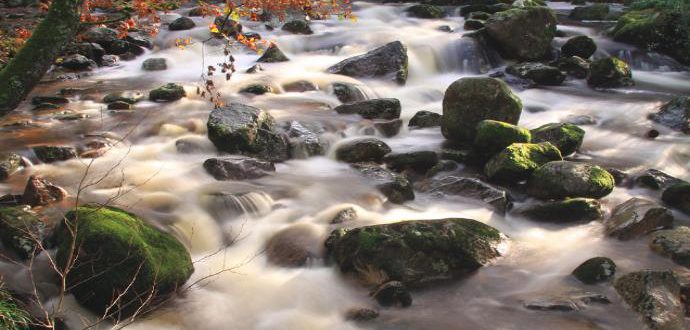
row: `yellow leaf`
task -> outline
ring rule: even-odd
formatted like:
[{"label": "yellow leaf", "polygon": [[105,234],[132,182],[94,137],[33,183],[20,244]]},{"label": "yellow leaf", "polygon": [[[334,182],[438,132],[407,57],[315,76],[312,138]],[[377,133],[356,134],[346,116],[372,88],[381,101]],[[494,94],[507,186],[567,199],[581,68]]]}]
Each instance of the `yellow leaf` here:
[{"label": "yellow leaf", "polygon": [[213,33],[219,33],[219,31],[216,25],[215,24],[210,26],[210,31]]},{"label": "yellow leaf", "polygon": [[230,17],[231,17],[231,19],[235,21],[239,21],[240,17],[239,13],[235,12],[233,12]]},{"label": "yellow leaf", "polygon": [[228,6],[226,6],[223,11],[223,13],[227,15],[229,12],[230,14],[230,7]]}]

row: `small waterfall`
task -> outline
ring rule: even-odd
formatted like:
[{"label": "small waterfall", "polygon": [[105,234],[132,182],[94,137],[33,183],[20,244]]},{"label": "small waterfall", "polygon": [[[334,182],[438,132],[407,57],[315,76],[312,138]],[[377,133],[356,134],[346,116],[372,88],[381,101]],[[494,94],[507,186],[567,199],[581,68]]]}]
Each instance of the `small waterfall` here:
[{"label": "small waterfall", "polygon": [[497,66],[500,62],[494,50],[489,47],[486,43],[482,42],[481,38],[476,38],[468,36],[464,36],[448,44],[443,50],[439,63],[441,71],[459,71],[464,73],[477,74],[482,74],[487,72],[492,68]]},{"label": "small waterfall", "polygon": [[256,192],[232,193],[226,192],[218,192],[209,194],[202,197],[202,203],[209,212],[216,220],[221,221],[231,220],[243,216],[256,217],[264,215],[270,212],[274,204],[274,200],[265,192],[258,191]]}]

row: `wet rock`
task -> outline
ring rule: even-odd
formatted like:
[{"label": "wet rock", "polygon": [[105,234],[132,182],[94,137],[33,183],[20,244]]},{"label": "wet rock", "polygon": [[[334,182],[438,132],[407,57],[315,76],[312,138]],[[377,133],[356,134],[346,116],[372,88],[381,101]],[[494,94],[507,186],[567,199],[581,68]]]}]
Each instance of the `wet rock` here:
[{"label": "wet rock", "polygon": [[361,227],[347,230],[341,229],[334,231],[326,242],[329,251],[343,273],[353,273],[367,282],[382,283],[384,279],[401,282],[405,285],[414,286],[453,278],[473,271],[490,262],[501,254],[499,246],[506,238],[497,230],[474,219],[446,219],[411,221]]},{"label": "wet rock", "polygon": [[255,64],[246,70],[246,73],[251,74],[259,72],[264,70],[262,66],[259,64]]},{"label": "wet rock", "polygon": [[[189,252],[175,237],[152,226],[139,217],[118,208],[103,206],[83,206],[67,213],[66,220],[56,232],[57,251],[55,259],[59,268],[64,270],[69,260],[76,260],[67,276],[66,281],[71,293],[81,305],[97,314],[112,313],[114,319],[126,318],[141,310],[146,310],[165,300],[187,281],[193,272],[193,266]],[[72,241],[77,248],[74,258],[69,258],[72,254]],[[120,304],[112,305],[112,297],[118,297]],[[72,226],[78,226],[78,231]]]},{"label": "wet rock", "polygon": [[597,3],[587,6],[583,6],[575,7],[570,13],[568,17],[575,20],[605,20],[609,14],[610,9],[608,4]]},{"label": "wet rock", "polygon": [[149,100],[156,102],[166,102],[175,101],[180,99],[186,96],[186,92],[182,86],[174,83],[169,83],[164,85],[149,92]]},{"label": "wet rock", "polygon": [[664,190],[663,194],[661,199],[667,204],[672,207],[676,208],[687,214],[690,214],[690,183],[684,182],[675,184]]},{"label": "wet rock", "polygon": [[558,201],[550,202],[529,207],[521,213],[534,220],[557,223],[567,223],[585,221],[590,221],[600,219],[603,215],[603,211],[600,203],[596,199],[580,198],[573,198],[562,201]]},{"label": "wet rock", "polygon": [[0,181],[6,180],[10,175],[19,170],[22,165],[22,158],[19,154],[13,153],[4,153],[0,155]]},{"label": "wet rock", "polygon": [[31,103],[34,105],[39,105],[47,103],[58,105],[64,105],[69,103],[69,100],[67,98],[60,96],[36,96],[32,98]]},{"label": "wet rock", "polygon": [[358,114],[366,119],[394,119],[399,118],[401,110],[401,105],[399,99],[389,98],[383,98],[379,99],[376,99],[360,101],[350,103],[346,103],[335,107],[335,111],[340,114]]},{"label": "wet rock", "polygon": [[557,311],[566,312],[580,310],[593,303],[604,304],[610,304],[610,300],[605,296],[600,294],[588,292],[577,292],[547,297],[525,302],[524,306],[528,309],[542,311]]},{"label": "wet rock", "polygon": [[144,34],[135,32],[129,32],[125,38],[125,40],[129,42],[134,45],[149,49],[153,49],[153,42],[149,37]]},{"label": "wet rock", "polygon": [[528,8],[517,8],[499,12],[494,14],[487,20],[485,24],[489,37],[498,45],[499,49],[505,57],[512,58],[524,61],[532,61],[539,60],[547,56],[550,52],[551,48],[551,44],[556,32],[556,17],[553,11],[545,7],[532,7]]},{"label": "wet rock", "polygon": [[145,60],[142,64],[142,69],[146,71],[157,71],[166,70],[167,68],[167,63],[165,58],[150,58]]},{"label": "wet rock", "polygon": [[207,172],[213,176],[217,180],[243,180],[260,178],[267,175],[271,172],[275,172],[275,167],[273,163],[263,161],[248,157],[240,156],[226,156],[224,157],[207,159],[203,165]]},{"label": "wet rock", "polygon": [[356,209],[352,207],[348,207],[336,213],[336,214],[333,218],[329,223],[332,224],[339,224],[348,222],[355,221],[358,217]]},{"label": "wet rock", "polygon": [[168,27],[170,31],[176,31],[189,30],[195,27],[196,25],[193,20],[187,17],[183,16],[176,19],[170,23]]},{"label": "wet rock", "polygon": [[375,319],[379,316],[379,312],[373,309],[367,308],[352,308],[347,311],[345,315],[345,319],[357,322],[361,322],[368,321]]},{"label": "wet rock", "polygon": [[539,144],[525,143],[514,143],[509,146],[489,160],[484,167],[484,172],[490,180],[515,183],[528,179],[534,171],[548,162],[562,160],[562,157],[558,149],[549,142],[544,142]]},{"label": "wet rock", "polygon": [[371,162],[381,163],[385,155],[391,152],[390,147],[384,142],[378,139],[369,137],[365,137],[343,142],[345,143],[340,144],[336,150],[336,160],[343,161],[348,163]]},{"label": "wet rock", "polygon": [[408,74],[408,62],[407,49],[400,41],[395,41],[361,55],[349,58],[338,63],[328,69],[329,73],[343,75],[358,78],[380,78],[389,79],[401,85],[405,84]]},{"label": "wet rock", "polygon": [[570,115],[563,121],[566,123],[582,126],[590,125],[594,125],[598,122],[597,121],[594,117],[587,115]]},{"label": "wet rock", "polygon": [[615,276],[616,267],[615,263],[610,258],[604,257],[595,257],[585,261],[576,268],[572,273],[575,278],[586,284],[595,284],[601,282],[607,281]]},{"label": "wet rock", "polygon": [[446,32],[453,32],[453,30],[450,26],[446,25],[442,25],[437,28],[439,31]]},{"label": "wet rock", "polygon": [[44,206],[52,203],[61,201],[68,196],[68,193],[62,188],[53,184],[50,182],[38,176],[31,176],[28,180],[26,187],[21,199],[23,204],[34,206]]},{"label": "wet rock", "polygon": [[614,168],[606,168],[607,172],[608,172],[613,176],[614,180],[616,186],[620,186],[627,182],[627,181],[629,177],[628,173],[625,172],[621,170]]},{"label": "wet rock", "polygon": [[271,44],[266,50],[262,56],[256,62],[265,63],[273,63],[289,61],[289,58],[280,50],[276,44]]},{"label": "wet rock", "polygon": [[297,121],[291,121],[286,129],[290,145],[290,153],[293,158],[303,159],[313,156],[324,155],[328,147],[328,143],[320,138],[319,134],[323,132],[321,128],[318,129],[310,128]]},{"label": "wet rock", "polygon": [[636,183],[645,187],[656,190],[665,189],[676,184],[685,182],[682,180],[655,169],[647,169],[644,173],[640,175],[635,179]]},{"label": "wet rock", "polygon": [[439,162],[428,170],[426,173],[426,178],[431,178],[438,174],[442,172],[452,171],[458,168],[458,164],[456,162],[449,160],[439,160]]},{"label": "wet rock", "polygon": [[414,152],[390,153],[383,157],[383,161],[387,166],[389,168],[399,172],[410,170],[420,173],[424,173],[438,163],[438,155],[432,151],[412,151]]},{"label": "wet rock", "polygon": [[118,101],[125,102],[130,104],[134,104],[138,102],[144,98],[144,94],[139,92],[133,91],[126,91],[124,92],[118,92],[107,94],[103,99],[103,103],[113,103]]},{"label": "wet rock", "polygon": [[446,91],[443,100],[442,133],[447,139],[471,142],[475,137],[477,124],[483,120],[495,120],[517,125],[521,113],[522,102],[503,81],[493,78],[477,77],[475,78],[461,78],[450,85]]},{"label": "wet rock", "polygon": [[392,306],[409,307],[412,302],[412,297],[406,286],[402,282],[396,281],[389,281],[378,286],[370,295],[374,297],[381,306],[388,307]]},{"label": "wet rock", "polygon": [[44,223],[26,206],[14,206],[12,207],[0,207],[0,240],[4,247],[15,253],[20,259],[25,260],[41,252],[40,246],[45,235],[46,227]]},{"label": "wet rock", "polygon": [[590,68],[590,64],[585,60],[579,57],[575,56],[569,57],[562,57],[556,60],[549,63],[549,65],[555,67],[569,75],[579,79],[583,79],[587,77],[589,73]]},{"label": "wet rock", "polygon": [[532,142],[536,143],[545,142],[549,142],[558,148],[562,155],[566,156],[575,152],[581,145],[584,139],[585,131],[575,125],[567,123],[549,123],[541,126],[535,129],[531,130],[532,138]]},{"label": "wet rock", "polygon": [[258,95],[262,95],[268,93],[272,93],[273,91],[272,87],[270,85],[258,83],[254,83],[256,84],[251,84],[242,88],[239,92],[241,93],[245,93]]},{"label": "wet rock", "polygon": [[444,10],[440,7],[434,5],[424,4],[417,4],[419,5],[414,5],[406,10],[409,15],[413,17],[427,19],[434,19],[443,18],[445,15]]},{"label": "wet rock", "polygon": [[670,227],[673,223],[674,218],[670,211],[666,208],[650,200],[635,197],[615,207],[612,211],[610,218],[604,222],[606,229],[606,234],[617,238],[621,240],[627,240],[643,236],[651,232],[656,230]]},{"label": "wet rock", "polygon": [[401,204],[415,198],[412,185],[405,176],[380,167],[378,165],[371,163],[359,163],[352,165],[354,169],[358,171],[367,181],[373,185],[387,198],[389,202],[396,204]]},{"label": "wet rock", "polygon": [[77,54],[73,54],[64,57],[60,63],[61,66],[67,69],[72,70],[92,70],[98,67],[96,62],[82,55]]},{"label": "wet rock", "polygon": [[428,111],[418,111],[410,120],[407,127],[414,128],[419,128],[436,127],[441,125],[442,116],[436,113]]},{"label": "wet rock", "polygon": [[676,276],[670,270],[642,270],[635,272],[629,273],[618,278],[614,283],[614,287],[618,293],[629,306],[641,316],[646,326],[652,329],[684,329],[685,327],[683,306],[680,300],[680,285]]},{"label": "wet rock", "polygon": [[112,110],[131,110],[133,106],[132,105],[132,104],[122,101],[115,101],[117,102],[110,103],[108,104],[107,109]]},{"label": "wet rock", "polygon": [[332,86],[333,92],[340,102],[345,103],[351,103],[366,100],[367,98],[365,94],[358,88],[355,85],[347,83],[333,83]]},{"label": "wet rock", "polygon": [[662,125],[670,128],[674,130],[680,131],[686,134],[690,134],[690,97],[684,96],[676,96],[676,97],[662,106],[660,108],[659,112],[649,115],[649,119]]},{"label": "wet rock", "polygon": [[307,265],[315,259],[320,258],[322,254],[322,239],[318,231],[314,229],[314,225],[302,224],[298,224],[289,227],[278,232],[268,240],[265,250],[268,261],[273,264],[284,267],[302,267]]},{"label": "wet rock", "polygon": [[399,133],[403,123],[402,119],[394,119],[392,120],[380,121],[374,122],[374,126],[379,133],[383,136],[389,138],[394,136]]},{"label": "wet rock", "polygon": [[630,86],[634,85],[634,82],[632,78],[632,72],[627,63],[615,57],[610,57],[608,58],[600,59],[591,63],[589,76],[587,78],[588,85],[592,87],[603,88],[612,88]]},{"label": "wet rock", "polygon": [[204,138],[202,139],[198,137],[184,137],[175,141],[175,147],[178,153],[187,154],[199,153],[206,152],[212,152],[213,148],[212,144],[207,142],[209,141]]},{"label": "wet rock", "polygon": [[507,192],[501,189],[496,188],[475,178],[447,176],[440,179],[433,179],[427,182],[422,183],[418,187],[420,191],[442,196],[447,195],[458,196],[472,200],[478,200],[492,207],[498,212],[502,214],[506,212],[512,205]]},{"label": "wet rock", "polygon": [[38,146],[33,148],[34,153],[39,160],[45,163],[49,163],[67,160],[78,157],[76,151],[73,147],[61,146]]},{"label": "wet rock", "polygon": [[282,87],[285,92],[297,92],[299,93],[318,90],[318,86],[315,84],[309,81],[303,80],[300,80],[292,82],[283,85]]},{"label": "wet rock", "polygon": [[116,55],[105,54],[101,59],[101,63],[100,64],[105,67],[109,67],[116,66],[120,61],[120,57]]},{"label": "wet rock", "polygon": [[483,120],[476,126],[476,134],[473,146],[480,153],[489,156],[493,155],[503,150],[507,147],[514,143],[529,143],[531,140],[531,135],[529,130],[507,123],[491,120]]},{"label": "wet rock", "polygon": [[671,258],[677,264],[690,268],[690,228],[685,226],[680,226],[674,229],[662,230],[652,233],[649,245],[652,250],[660,254]]},{"label": "wet rock", "polygon": [[481,29],[485,27],[485,21],[476,19],[466,19],[464,25],[464,29],[469,31],[472,30],[477,30]]},{"label": "wet rock", "polygon": [[591,57],[595,52],[597,48],[596,44],[593,39],[587,36],[582,35],[570,38],[566,42],[561,48],[561,56],[566,57],[570,57],[575,56],[579,57],[583,59],[587,59]]},{"label": "wet rock", "polygon": [[74,43],[68,46],[64,53],[71,54],[78,54],[83,56],[97,63],[102,65],[102,58],[106,53],[102,46],[96,43],[88,42],[83,42],[79,43]]},{"label": "wet rock", "polygon": [[314,33],[310,27],[308,22],[304,20],[295,20],[287,22],[282,26],[282,30],[285,31],[295,34],[302,34],[309,35]]},{"label": "wet rock", "polygon": [[558,68],[546,65],[536,62],[527,62],[508,66],[505,71],[510,74],[524,79],[528,79],[539,85],[557,86],[562,84],[565,79],[565,76]]},{"label": "wet rock", "polygon": [[614,179],[609,173],[599,166],[582,163],[571,162],[567,161],[554,161],[545,164],[535,171],[528,182],[528,195],[541,199],[554,199],[558,200],[570,197],[600,198],[606,196],[613,190],[614,184]]},{"label": "wet rock", "polygon": [[221,36],[220,32],[230,37],[234,37],[238,35],[238,34],[242,32],[242,25],[238,22],[228,18],[224,15],[220,15],[222,16],[218,16],[214,19],[214,23],[219,30],[220,33],[215,36]]},{"label": "wet rock", "polygon": [[143,53],[143,49],[139,46],[126,40],[119,39],[117,30],[103,27],[93,27],[81,34],[82,41],[96,43],[103,47],[107,54],[122,55],[128,53],[135,55],[140,55]]}]

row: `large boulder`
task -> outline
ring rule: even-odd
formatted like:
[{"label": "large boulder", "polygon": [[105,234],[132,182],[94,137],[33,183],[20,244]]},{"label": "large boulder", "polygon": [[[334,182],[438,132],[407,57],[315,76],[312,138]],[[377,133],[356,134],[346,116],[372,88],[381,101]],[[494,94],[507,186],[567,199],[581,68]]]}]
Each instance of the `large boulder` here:
[{"label": "large boulder", "polygon": [[526,143],[514,143],[509,146],[489,160],[484,167],[484,172],[490,180],[515,183],[528,179],[532,173],[540,167],[548,162],[562,160],[561,154],[557,148],[548,142],[538,144]]},{"label": "large boulder", "polygon": [[391,148],[384,142],[378,139],[369,137],[364,137],[362,138],[358,138],[341,143],[336,150],[336,160],[343,161],[348,163],[371,162],[381,163],[384,156],[391,152]]},{"label": "large boulder", "polygon": [[20,155],[15,153],[4,153],[0,155],[0,181],[5,180],[12,174],[20,168],[22,163],[22,159]]},{"label": "large boulder", "polygon": [[507,147],[514,143],[530,143],[531,139],[531,134],[529,130],[511,124],[493,120],[483,120],[476,126],[476,134],[473,145],[476,150],[482,154],[487,155],[493,155],[503,150]]},{"label": "large boulder", "polygon": [[213,176],[217,180],[237,180],[256,179],[267,175],[271,172],[275,172],[275,167],[273,163],[244,156],[233,155],[217,158],[212,158],[205,160],[203,166],[207,172]]},{"label": "large boulder", "polygon": [[584,221],[590,221],[600,219],[603,215],[603,211],[600,203],[596,199],[582,198],[572,198],[561,201],[554,201],[532,206],[525,209],[520,213],[534,220],[547,222],[560,223],[566,223]]},{"label": "large boulder", "polygon": [[340,114],[358,114],[366,119],[396,119],[400,117],[401,107],[400,100],[393,98],[379,98],[381,99],[364,100],[340,105],[334,108],[335,111]]},{"label": "large boulder", "polygon": [[684,312],[684,307],[680,298],[680,292],[681,288],[677,277],[671,270],[642,270],[623,275],[614,282],[614,287],[618,293],[629,306],[641,316],[646,326],[651,329],[660,329],[677,330],[685,329]]},{"label": "large boulder", "polygon": [[[114,207],[96,206],[83,206],[67,213],[65,221],[57,231],[55,236],[57,247],[56,261],[61,270],[73,262],[66,278],[67,287],[81,305],[100,315],[107,313],[106,318],[123,319],[132,315],[141,309],[155,305],[168,298],[189,278],[194,270],[189,252],[176,238],[150,225],[135,215]],[[114,298],[119,300],[113,305]]]},{"label": "large boulder", "polygon": [[495,187],[480,180],[475,178],[451,176],[447,176],[440,179],[433,179],[427,182],[423,182],[418,187],[420,191],[431,194],[440,198],[447,196],[456,196],[473,201],[478,201],[492,208],[502,215],[512,206],[511,198],[506,191]]},{"label": "large boulder", "polygon": [[591,5],[585,6],[579,6],[574,8],[570,13],[568,17],[575,20],[602,20],[606,19],[609,14],[610,9],[608,4],[604,3],[596,3]]},{"label": "large boulder", "polygon": [[46,228],[45,224],[31,211],[29,207],[21,206],[13,206],[11,207],[0,207],[0,241],[4,247],[12,251],[21,259],[27,259],[41,252],[41,245],[45,234]]},{"label": "large boulder", "polygon": [[212,110],[207,123],[208,137],[219,150],[230,153],[251,155],[272,161],[281,161],[289,158],[289,144],[283,136],[275,131],[275,121],[269,113],[261,109],[238,103],[231,104]]},{"label": "large boulder", "polygon": [[604,257],[595,257],[585,261],[576,268],[572,273],[575,278],[586,284],[594,284],[606,281],[610,279],[615,275],[616,267],[615,263],[610,258]]},{"label": "large boulder", "polygon": [[584,163],[579,163],[567,161],[553,161],[545,164],[535,171],[528,182],[528,195],[541,199],[562,199],[570,197],[600,198],[606,196],[613,190],[614,184],[614,179],[612,175],[601,167]]},{"label": "large boulder", "polygon": [[652,250],[660,254],[670,257],[677,264],[690,268],[690,228],[686,226],[679,226],[679,227],[672,229],[658,231],[653,233],[649,245]]},{"label": "large boulder", "polygon": [[667,204],[673,207],[678,209],[687,214],[690,214],[690,183],[682,182],[673,185],[664,190],[662,194],[662,200]]},{"label": "large boulder", "polygon": [[569,57],[576,56],[585,59],[587,59],[592,56],[595,52],[597,48],[596,44],[593,39],[584,35],[576,36],[569,39],[566,42],[561,48],[561,56],[565,57]]},{"label": "large boulder", "polygon": [[499,49],[505,57],[525,61],[534,61],[542,59],[548,56],[551,50],[551,43],[556,33],[556,27],[557,21],[554,12],[550,9],[546,7],[531,7],[527,8],[517,8],[499,12],[492,15],[485,23],[486,30],[490,38],[497,44]]},{"label": "large boulder", "polygon": [[686,96],[676,96],[675,98],[661,106],[658,112],[648,116],[653,121],[670,128],[682,132],[686,134],[690,134],[690,97]]},{"label": "large boulder", "polygon": [[507,84],[498,79],[482,77],[469,77],[457,80],[450,85],[445,92],[443,102],[442,133],[448,139],[468,142],[472,142],[475,137],[477,124],[483,120],[495,120],[517,125],[522,109],[522,102],[511,90]]},{"label": "large boulder", "polygon": [[387,198],[389,202],[396,204],[401,204],[407,201],[413,200],[415,197],[412,184],[409,181],[405,176],[383,168],[373,163],[358,163],[351,166],[358,171],[365,180],[373,185]]},{"label": "large boulder", "polygon": [[666,208],[652,201],[646,199],[634,197],[615,207],[612,211],[610,218],[605,221],[606,233],[621,240],[626,240],[640,237],[656,230],[670,227],[674,219],[672,213]]},{"label": "large boulder", "polygon": [[408,63],[407,48],[399,41],[395,41],[361,55],[346,59],[329,68],[328,73],[344,75],[357,78],[365,78],[380,77],[391,80],[401,85],[405,84],[408,74]]},{"label": "large boulder", "polygon": [[647,10],[633,10],[628,12],[619,18],[617,24],[613,29],[611,34],[616,41],[629,43],[642,48],[667,54],[684,64],[690,64],[690,33],[687,28],[682,28],[683,24],[687,24],[686,19],[679,11],[671,10],[667,10],[645,9]]},{"label": "large boulder", "polygon": [[563,156],[569,155],[575,152],[581,145],[584,139],[585,131],[576,125],[568,123],[549,123],[541,126],[535,129],[531,130],[532,138],[534,143],[549,142],[558,148]]},{"label": "large boulder", "polygon": [[72,70],[78,71],[85,70],[91,70],[96,69],[98,65],[95,61],[90,59],[85,56],[78,54],[72,54],[68,55],[61,59],[60,66],[67,69]]},{"label": "large boulder", "polygon": [[599,88],[612,88],[630,86],[634,85],[634,82],[632,78],[632,72],[627,63],[615,57],[610,57],[597,60],[590,64],[590,72],[587,78],[587,82],[589,86]]},{"label": "large boulder", "polygon": [[507,73],[524,79],[528,79],[539,85],[554,86],[561,85],[565,79],[566,76],[558,68],[540,63],[536,62],[526,62],[522,63],[511,65],[506,68]]},{"label": "large boulder", "polygon": [[449,219],[409,221],[395,223],[362,227],[346,230],[342,229],[334,231],[326,241],[329,252],[343,273],[353,273],[361,280],[378,284],[384,280],[399,281],[406,285],[415,286],[437,281],[452,279],[475,270],[489,263],[501,254],[500,246],[505,238],[498,230],[475,220],[454,218]]}]

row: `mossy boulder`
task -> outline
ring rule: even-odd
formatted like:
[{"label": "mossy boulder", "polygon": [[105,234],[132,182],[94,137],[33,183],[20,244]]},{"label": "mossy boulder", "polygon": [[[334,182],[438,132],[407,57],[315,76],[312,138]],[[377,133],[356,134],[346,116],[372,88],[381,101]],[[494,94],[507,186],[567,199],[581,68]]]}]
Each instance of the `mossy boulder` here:
[{"label": "mossy boulder", "polygon": [[585,6],[579,6],[574,8],[570,13],[568,17],[575,20],[604,20],[608,17],[610,9],[608,4],[602,3],[596,3],[591,5]]},{"label": "mossy boulder", "polygon": [[649,245],[652,250],[662,255],[670,257],[677,264],[690,268],[690,228],[686,226],[679,226],[679,227],[672,229],[658,231],[653,233]]},{"label": "mossy boulder", "polygon": [[525,62],[522,63],[511,65],[506,68],[506,73],[525,79],[529,79],[538,85],[555,86],[562,84],[566,76],[558,68],[540,63],[536,62]]},{"label": "mossy boulder", "polygon": [[648,116],[653,121],[670,128],[682,132],[686,134],[690,134],[690,97],[686,96],[676,96],[670,101],[661,106],[658,112]]},{"label": "mossy boulder", "polygon": [[147,58],[142,64],[142,69],[146,71],[159,71],[166,70],[167,68],[167,60],[164,58]]},{"label": "mossy boulder", "polygon": [[590,63],[586,60],[580,57],[574,56],[569,57],[562,57],[549,63],[549,65],[555,67],[569,75],[579,79],[584,79],[589,75]]},{"label": "mossy boulder", "polygon": [[597,200],[588,198],[572,198],[561,201],[548,202],[543,204],[532,206],[522,211],[521,213],[534,220],[557,223],[567,223],[583,221],[590,221],[600,219],[603,215],[603,211],[601,205]]},{"label": "mossy boulder", "polygon": [[343,161],[348,163],[371,162],[381,163],[384,156],[391,152],[391,148],[384,142],[378,139],[369,137],[363,137],[344,142],[339,145],[336,150],[336,160]]},{"label": "mossy boulder", "polygon": [[387,198],[389,202],[396,204],[401,204],[407,201],[413,200],[415,197],[412,185],[409,181],[406,176],[394,172],[381,167],[374,163],[358,163],[351,166],[358,171],[365,180],[377,189]]},{"label": "mossy boulder", "polygon": [[566,57],[577,56],[584,59],[587,59],[592,56],[595,52],[597,48],[596,44],[593,39],[587,36],[582,35],[580,36],[576,36],[569,39],[566,42],[561,48],[561,56]]},{"label": "mossy boulder", "polygon": [[358,78],[380,78],[389,79],[400,85],[404,85],[407,79],[408,73],[408,64],[407,47],[399,41],[392,42],[363,54],[346,59],[327,69],[328,73],[343,75]]},{"label": "mossy boulder", "polygon": [[632,78],[632,72],[627,63],[616,57],[610,57],[597,60],[590,64],[590,72],[587,78],[587,82],[589,86],[599,88],[612,88],[630,86],[634,85],[634,82]]},{"label": "mossy boulder", "polygon": [[[154,227],[135,215],[114,207],[83,206],[67,213],[65,221],[56,233],[57,251],[56,260],[60,269],[64,269],[69,262],[75,262],[66,279],[69,290],[81,305],[100,315],[107,312],[107,317],[118,319],[129,317],[139,309],[154,305],[167,298],[189,279],[194,270],[189,252],[175,237]],[[108,309],[117,295],[121,295],[117,303],[112,309]],[[74,258],[70,258],[73,252]]]},{"label": "mossy boulder", "polygon": [[4,283],[0,282],[0,329],[11,330],[27,330],[32,329],[36,322],[28,311],[21,307],[17,300],[12,295],[5,287]]},{"label": "mossy boulder", "polygon": [[490,180],[514,183],[528,179],[533,172],[546,163],[553,161],[562,160],[561,154],[557,148],[550,143],[546,142],[538,144],[524,143],[514,143],[509,146],[489,160],[484,167],[484,172]]},{"label": "mossy boulder", "polygon": [[604,169],[598,166],[584,163],[579,163],[567,161],[554,161],[545,164],[536,170],[529,179],[527,192],[530,196],[542,199],[552,199],[559,200],[571,197],[600,198],[609,194],[614,189],[614,179],[612,175]]},{"label": "mossy boulder", "polygon": [[0,155],[0,181],[5,180],[12,174],[20,168],[22,163],[22,159],[20,155],[15,153],[4,153]]},{"label": "mossy boulder", "polygon": [[642,317],[644,323],[650,329],[685,329],[684,312],[684,307],[681,301],[681,287],[677,277],[671,270],[642,270],[623,275],[614,281],[614,287],[618,293],[629,306]]},{"label": "mossy boulder", "polygon": [[443,18],[445,14],[444,10],[440,7],[434,5],[424,4],[417,4],[419,5],[414,5],[406,10],[406,11],[410,16],[418,18],[430,19],[434,19]]},{"label": "mossy boulder", "polygon": [[365,100],[342,104],[333,109],[339,114],[358,114],[366,119],[396,119],[400,117],[401,109],[401,105],[399,100],[394,98],[381,98],[379,99]]},{"label": "mossy boulder", "polygon": [[118,92],[107,94],[103,99],[103,103],[112,103],[120,101],[125,103],[134,104],[142,100],[145,96],[144,94],[136,91],[126,91],[124,92]]},{"label": "mossy boulder", "polygon": [[303,34],[307,35],[314,34],[308,22],[304,20],[294,20],[287,22],[283,25],[281,29],[288,32],[295,34]]},{"label": "mossy boulder", "polygon": [[408,123],[408,127],[413,128],[421,128],[436,127],[441,125],[442,116],[437,113],[422,110],[415,113]]},{"label": "mossy boulder", "polygon": [[635,45],[642,48],[667,54],[682,63],[686,64],[690,64],[690,33],[687,27],[687,19],[680,11],[649,9],[643,10],[631,10],[620,17],[611,34],[616,41],[628,43]]},{"label": "mossy boulder", "polygon": [[562,155],[566,156],[575,152],[581,145],[584,139],[585,131],[576,125],[568,123],[549,123],[541,126],[531,131],[533,143],[549,142],[558,148]]},{"label": "mossy boulder", "polygon": [[477,125],[476,134],[474,141],[474,147],[480,152],[487,155],[492,155],[503,150],[504,149],[514,143],[530,143],[531,139],[531,135],[530,130],[507,123],[491,120],[483,120]]},{"label": "mossy boulder", "polygon": [[12,207],[0,207],[0,240],[4,247],[12,251],[22,259],[27,259],[36,254],[41,253],[40,246],[44,237],[46,226],[27,206],[14,206]]},{"label": "mossy boulder", "polygon": [[33,148],[34,153],[38,159],[42,162],[47,163],[51,163],[55,162],[68,160],[77,157],[76,149],[72,147],[66,146],[37,146]]},{"label": "mossy boulder", "polygon": [[182,86],[174,83],[169,83],[158,88],[154,89],[149,92],[149,100],[156,102],[166,102],[175,101],[180,99],[186,96],[186,92]]},{"label": "mossy boulder", "polygon": [[259,59],[257,59],[257,62],[264,63],[273,63],[284,62],[289,61],[289,58],[280,50],[276,44],[272,43],[265,51]]},{"label": "mossy boulder", "polygon": [[442,132],[447,139],[468,142],[474,141],[477,124],[483,120],[493,120],[505,122],[511,124],[517,124],[522,110],[522,102],[511,90],[505,82],[494,78],[478,77],[467,77],[455,81],[446,89],[443,101],[443,114],[441,122]]},{"label": "mossy boulder", "polygon": [[329,252],[343,273],[352,273],[365,282],[376,284],[391,280],[399,281],[406,285],[415,286],[437,281],[452,279],[473,271],[489,263],[501,254],[500,246],[505,238],[498,230],[475,220],[455,218],[451,219],[408,221],[395,223],[362,227],[346,230],[342,229],[332,232],[326,242]]},{"label": "mossy boulder", "polygon": [[673,184],[662,192],[662,200],[668,205],[678,209],[687,214],[690,214],[690,183],[686,182]]},{"label": "mossy boulder", "polygon": [[640,237],[656,230],[670,227],[673,224],[674,218],[671,212],[666,208],[650,200],[634,197],[617,206],[612,210],[610,218],[605,221],[606,234],[617,238],[621,240],[627,240]]},{"label": "mossy boulder", "polygon": [[550,53],[551,47],[551,43],[556,33],[556,27],[557,21],[554,12],[550,9],[546,7],[526,7],[524,8],[516,8],[495,13],[485,22],[486,31],[491,39],[497,44],[499,49],[504,57],[525,61],[534,61],[542,59]]},{"label": "mossy boulder", "polygon": [[615,263],[610,258],[604,257],[595,257],[585,261],[572,272],[573,276],[585,284],[595,284],[601,282],[607,281],[615,276],[616,267]]}]

